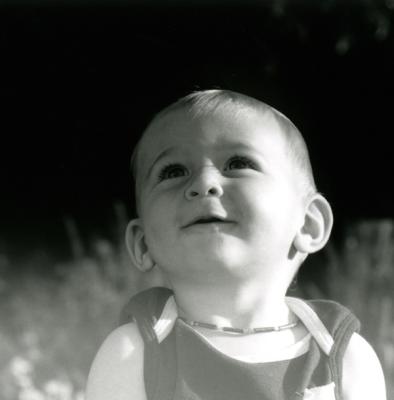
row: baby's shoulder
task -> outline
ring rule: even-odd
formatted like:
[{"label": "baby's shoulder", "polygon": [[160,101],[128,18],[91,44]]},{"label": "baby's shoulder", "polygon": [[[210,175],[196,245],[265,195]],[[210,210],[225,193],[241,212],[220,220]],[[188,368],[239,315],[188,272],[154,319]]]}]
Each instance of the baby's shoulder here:
[{"label": "baby's shoulder", "polygon": [[386,399],[386,394],[384,376],[380,362],[375,352],[371,346],[363,337],[354,332],[350,340],[343,359],[343,375],[342,379],[344,399],[349,400],[358,399],[356,400],[369,399],[383,400]]},{"label": "baby's shoulder", "polygon": [[86,391],[86,399],[89,400],[120,400],[132,398],[138,400],[145,400],[145,394],[143,374],[143,362],[144,344],[136,323],[128,323],[119,327],[109,334],[98,351],[94,360],[89,374]]},{"label": "baby's shoulder", "polygon": [[99,350],[96,358],[99,357],[107,358],[120,359],[126,361],[130,358],[138,356],[143,354],[143,341],[137,325],[133,321],[120,326],[111,332],[104,341]]}]

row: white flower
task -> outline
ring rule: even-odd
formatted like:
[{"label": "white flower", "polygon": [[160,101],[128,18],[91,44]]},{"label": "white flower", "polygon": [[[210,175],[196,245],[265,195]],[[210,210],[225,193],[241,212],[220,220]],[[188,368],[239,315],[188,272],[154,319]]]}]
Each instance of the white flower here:
[{"label": "white flower", "polygon": [[31,374],[33,370],[33,366],[30,361],[20,356],[15,356],[10,362],[9,369],[16,382],[17,385],[22,388],[29,388],[33,386],[32,377],[31,379]]},{"label": "white flower", "polygon": [[33,369],[33,367],[31,363],[27,360],[22,357],[18,356],[16,356],[11,360],[10,365],[10,370],[12,374],[16,377],[30,375]]},{"label": "white flower", "polygon": [[73,390],[72,385],[68,382],[61,381],[55,380],[49,380],[44,386],[44,391],[47,396],[48,400],[72,400],[72,394]]},{"label": "white flower", "polygon": [[27,387],[29,388],[25,388],[19,393],[18,400],[46,400],[44,395],[36,389],[33,387]]}]

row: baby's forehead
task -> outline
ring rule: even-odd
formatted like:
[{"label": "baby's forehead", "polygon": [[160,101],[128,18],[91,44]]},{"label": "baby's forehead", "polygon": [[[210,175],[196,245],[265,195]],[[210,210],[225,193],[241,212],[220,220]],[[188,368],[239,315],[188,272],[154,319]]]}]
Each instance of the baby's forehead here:
[{"label": "baby's forehead", "polygon": [[200,149],[206,146],[209,150],[213,149],[230,150],[234,152],[250,149],[256,149],[261,148],[262,139],[264,145],[275,153],[280,152],[283,156],[286,146],[280,125],[271,110],[265,112],[244,107],[227,107],[217,108],[208,112],[195,112],[185,107],[170,110],[157,116],[145,131],[138,145],[137,153],[133,163],[134,174],[145,170],[150,167],[157,154],[162,153],[164,149],[173,148],[177,150],[178,154],[183,151],[192,153],[197,149],[194,145],[201,145]]},{"label": "baby's forehead", "polygon": [[209,135],[220,132],[223,134],[215,136],[222,140],[227,140],[229,135],[225,134],[239,128],[238,142],[245,141],[257,131],[263,135],[266,132],[274,133],[277,138],[283,139],[282,129],[276,117],[268,105],[265,109],[258,109],[241,105],[235,105],[231,104],[206,110],[196,109],[184,107],[171,108],[157,115],[144,132],[140,141],[140,150],[148,151],[152,147],[156,147],[159,141],[161,146],[167,142],[174,141],[187,141],[192,136],[194,140],[200,136],[208,136],[204,139],[209,139]]}]

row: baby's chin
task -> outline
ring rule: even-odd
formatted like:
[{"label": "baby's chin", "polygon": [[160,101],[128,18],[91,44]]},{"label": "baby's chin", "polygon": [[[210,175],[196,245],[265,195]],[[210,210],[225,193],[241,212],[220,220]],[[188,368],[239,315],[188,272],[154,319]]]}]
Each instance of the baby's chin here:
[{"label": "baby's chin", "polygon": [[231,264],[231,261],[239,259],[243,254],[248,255],[245,244],[236,237],[228,235],[221,235],[201,235],[198,237],[194,237],[185,247],[185,252],[189,258],[197,259],[201,262],[210,263],[214,263]]},{"label": "baby's chin", "polygon": [[168,268],[163,267],[170,275],[182,277],[191,281],[207,279],[207,283],[212,283],[212,280],[223,279],[238,279],[249,278],[253,271],[248,267],[252,262],[248,254],[244,254],[239,249],[222,247],[217,247],[213,246],[200,251],[197,249],[184,255],[170,262]]}]

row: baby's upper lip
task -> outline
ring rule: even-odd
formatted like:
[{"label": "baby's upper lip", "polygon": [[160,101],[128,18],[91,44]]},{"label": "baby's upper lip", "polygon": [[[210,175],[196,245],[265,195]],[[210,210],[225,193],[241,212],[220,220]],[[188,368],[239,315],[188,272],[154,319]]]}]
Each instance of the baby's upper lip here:
[{"label": "baby's upper lip", "polygon": [[207,213],[209,214],[204,214],[194,217],[182,227],[186,228],[196,224],[213,223],[228,223],[235,222],[228,219],[227,216],[222,215],[213,213]]}]

